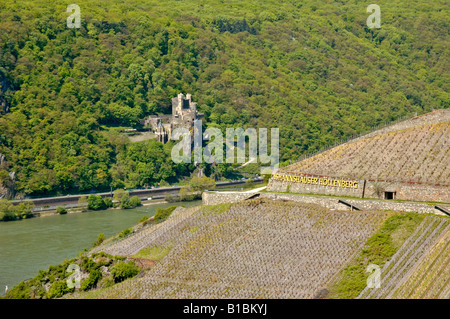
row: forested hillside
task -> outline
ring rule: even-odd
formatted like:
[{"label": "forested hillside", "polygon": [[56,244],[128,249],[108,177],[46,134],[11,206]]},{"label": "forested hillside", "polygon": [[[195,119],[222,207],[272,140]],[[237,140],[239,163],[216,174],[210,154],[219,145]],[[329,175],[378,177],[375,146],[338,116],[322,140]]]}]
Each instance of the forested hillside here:
[{"label": "forested hillside", "polygon": [[[449,104],[449,63],[448,59],[449,7],[445,1],[376,1],[381,9],[381,29],[367,29],[367,3],[359,1],[189,0],[75,1],[81,10],[81,29],[71,29],[66,26],[68,1],[24,1],[0,0],[0,152],[5,157],[0,162],[0,186],[12,188],[16,194],[35,195],[151,185],[161,181],[173,181],[192,172],[194,165],[175,165],[170,158],[171,145],[163,145],[155,141],[131,143],[119,132],[118,127],[135,127],[145,115],[170,112],[171,98],[180,93],[191,93],[207,125],[222,128],[231,127],[280,128],[280,161],[292,159],[368,129],[375,125],[417,112],[421,114],[436,108],[446,108]],[[217,165],[207,171],[217,177],[226,175],[227,166]],[[14,181],[9,175],[15,171]]]}]

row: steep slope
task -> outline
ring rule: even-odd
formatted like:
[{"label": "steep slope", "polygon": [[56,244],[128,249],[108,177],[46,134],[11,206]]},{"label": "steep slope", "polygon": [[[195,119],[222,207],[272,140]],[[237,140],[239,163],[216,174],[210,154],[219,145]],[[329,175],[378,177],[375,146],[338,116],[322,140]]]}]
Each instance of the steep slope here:
[{"label": "steep slope", "polygon": [[380,275],[381,283],[379,289],[370,289],[366,287],[357,298],[398,298],[402,299],[407,298],[443,298],[448,299],[450,292],[450,275],[448,267],[450,260],[450,248],[449,244],[450,232],[450,223],[448,219],[441,218],[437,217],[427,216],[416,230],[383,268]]},{"label": "steep slope", "polygon": [[404,182],[415,182],[427,184],[433,184],[450,185],[450,110],[443,110],[415,120],[406,121],[341,145],[304,160],[281,169],[279,172],[316,174],[351,178],[356,179],[386,180]]}]

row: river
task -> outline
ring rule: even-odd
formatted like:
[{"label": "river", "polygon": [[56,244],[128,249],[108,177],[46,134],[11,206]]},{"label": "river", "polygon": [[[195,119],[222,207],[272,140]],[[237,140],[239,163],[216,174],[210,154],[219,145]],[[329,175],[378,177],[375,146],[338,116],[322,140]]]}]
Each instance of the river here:
[{"label": "river", "polygon": [[107,238],[119,233],[123,230],[136,224],[144,216],[152,217],[158,207],[181,206],[189,207],[199,205],[201,201],[160,204],[139,207],[134,209],[97,211],[40,217],[16,221],[0,222],[0,295],[4,297],[6,284],[10,290],[21,281],[37,276],[39,270],[47,270],[50,265],[56,265],[67,259],[73,258],[85,248],[90,248],[100,233],[104,233]]}]

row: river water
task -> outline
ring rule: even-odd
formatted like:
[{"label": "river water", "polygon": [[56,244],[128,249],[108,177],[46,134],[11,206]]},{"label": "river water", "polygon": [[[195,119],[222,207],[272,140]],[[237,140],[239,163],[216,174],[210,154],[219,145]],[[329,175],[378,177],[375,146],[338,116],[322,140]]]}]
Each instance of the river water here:
[{"label": "river water", "polygon": [[47,270],[50,265],[56,265],[67,259],[73,258],[85,248],[91,248],[100,233],[104,233],[106,238],[110,237],[129,227],[133,226],[144,216],[152,217],[158,207],[181,206],[189,207],[199,205],[201,201],[173,203],[142,206],[134,209],[98,211],[41,217],[17,221],[0,222],[0,295],[5,296],[5,285],[10,289],[22,281],[36,276],[39,270]]}]

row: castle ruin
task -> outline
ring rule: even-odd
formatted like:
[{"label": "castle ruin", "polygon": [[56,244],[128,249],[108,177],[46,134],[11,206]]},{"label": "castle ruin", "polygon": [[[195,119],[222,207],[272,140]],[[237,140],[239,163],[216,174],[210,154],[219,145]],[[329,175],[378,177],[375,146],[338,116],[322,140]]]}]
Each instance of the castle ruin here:
[{"label": "castle ruin", "polygon": [[202,114],[197,112],[197,103],[192,101],[192,97],[189,93],[185,96],[181,93],[176,97],[172,98],[172,115],[151,115],[140,122],[145,127],[151,128],[158,141],[164,144],[171,139],[173,130],[177,128],[186,128],[193,133],[194,121],[204,116]]}]

